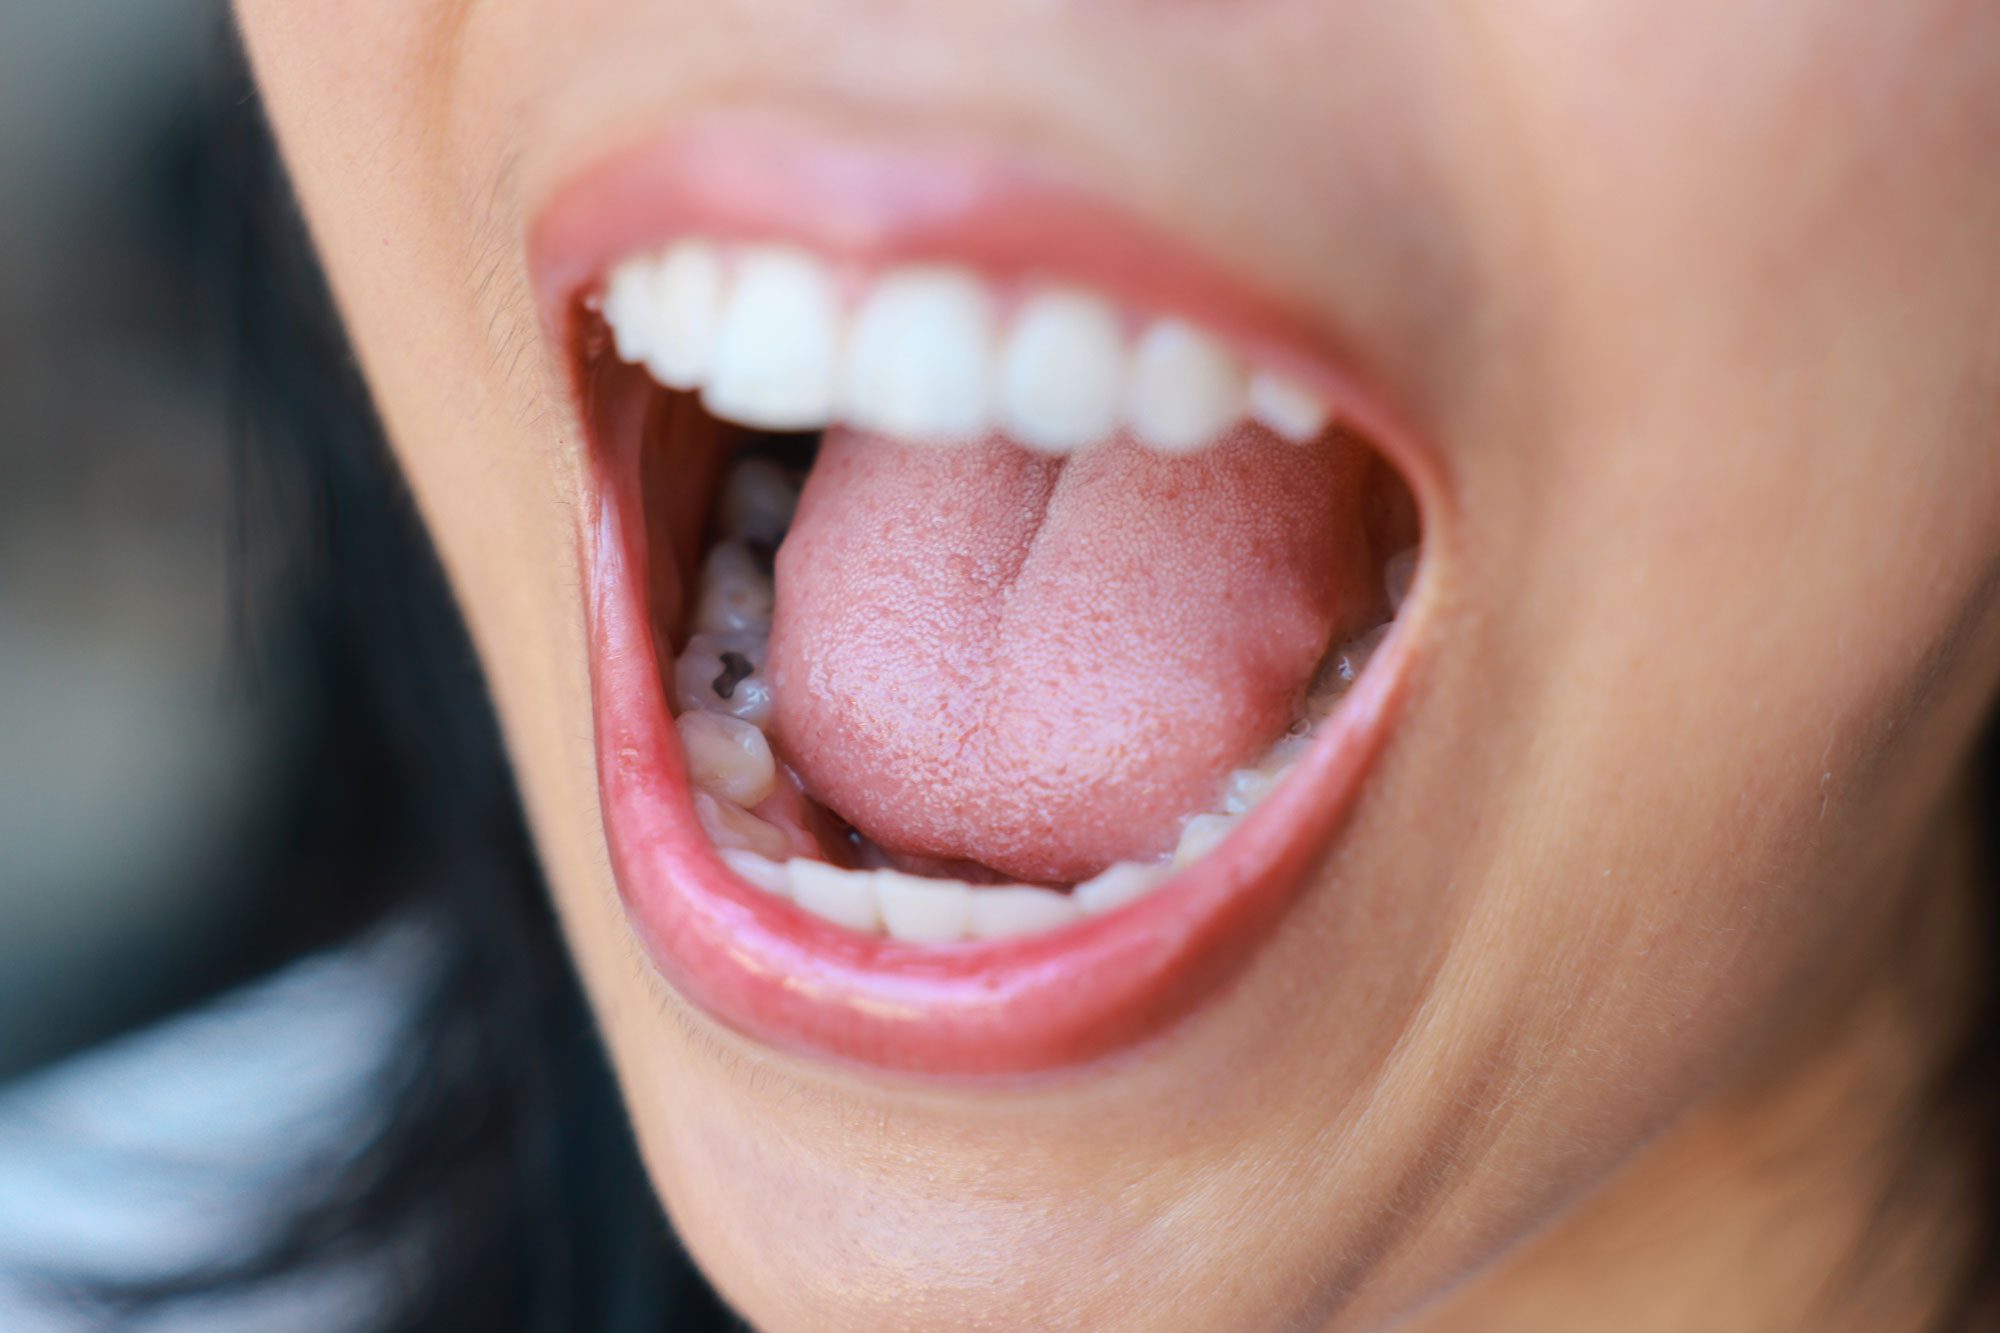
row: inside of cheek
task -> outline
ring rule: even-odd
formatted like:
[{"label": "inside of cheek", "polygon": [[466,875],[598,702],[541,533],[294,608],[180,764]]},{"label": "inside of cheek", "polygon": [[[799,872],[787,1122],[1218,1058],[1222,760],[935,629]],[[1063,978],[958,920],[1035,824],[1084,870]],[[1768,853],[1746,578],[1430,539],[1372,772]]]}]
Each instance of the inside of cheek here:
[{"label": "inside of cheek", "polygon": [[[822,436],[763,434],[717,420],[693,394],[660,389],[640,371],[604,357],[593,370],[600,436],[627,458],[625,476],[636,479],[644,536],[642,558],[662,688],[680,728],[697,814],[716,845],[778,861],[811,859],[849,870],[887,870],[978,885],[1030,883],[1068,891],[1074,879],[1002,873],[981,863],[885,845],[860,831],[810,791],[775,719],[775,689],[762,648],[769,630],[757,624],[759,579],[774,589],[786,524],[775,517],[774,481],[802,488],[819,456]],[[1358,477],[1371,592],[1358,594],[1287,726],[1225,776],[1211,809],[1187,811],[1179,845],[1143,860],[1175,867],[1216,840],[1281,780],[1383,639],[1414,577],[1419,528],[1415,505],[1394,469],[1371,451]],[[771,757],[769,775],[763,779],[730,748],[745,721],[760,733]],[[752,589],[747,605],[731,608],[730,579],[741,574]],[[715,779],[717,755],[730,776]],[[720,711],[721,724],[694,714]]]}]

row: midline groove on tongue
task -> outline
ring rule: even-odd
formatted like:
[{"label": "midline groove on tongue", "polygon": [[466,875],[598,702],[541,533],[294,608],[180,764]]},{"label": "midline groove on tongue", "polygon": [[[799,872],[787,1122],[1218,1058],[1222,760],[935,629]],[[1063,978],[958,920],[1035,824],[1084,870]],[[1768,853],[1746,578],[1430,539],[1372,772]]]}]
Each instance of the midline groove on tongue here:
[{"label": "midline groove on tongue", "polygon": [[1138,318],[1103,296],[1073,287],[1046,284],[1004,296],[971,271],[938,264],[904,265],[859,279],[796,247],[765,245],[733,247],[689,237],[656,254],[629,259],[611,271],[600,304],[618,353],[670,389],[698,391],[715,416],[760,430],[815,430],[839,423],[912,442],[971,444],[998,428],[1017,444],[1045,453],[1065,454],[1124,434],[1159,453],[1180,454],[1212,447],[1248,421],[1295,442],[1319,439],[1333,418],[1331,408],[1310,390],[1275,370],[1249,365],[1224,341],[1171,314]]},{"label": "midline groove on tongue", "polygon": [[[711,516],[717,536],[663,630],[687,634],[670,679],[700,824],[743,877],[850,927],[936,941],[1046,929],[1129,902],[1214,845],[1277,784],[1380,639],[1379,608],[1406,593],[1415,557],[1376,570],[1365,516],[1369,454],[1312,389],[1254,364],[1201,327],[1169,315],[1139,316],[1088,290],[1045,283],[998,291],[967,270],[926,263],[859,275],[793,247],[685,241],[614,270],[598,304],[619,355],[676,392],[659,397],[724,429],[826,433],[802,499],[798,474],[753,454],[728,465]],[[681,569],[696,527],[674,518]]]},{"label": "midline groove on tongue", "polygon": [[[737,694],[747,682],[752,696],[768,700],[775,693],[762,675],[773,595],[770,564],[755,553],[785,537],[797,499],[797,482],[764,457],[737,457],[725,477],[715,510],[720,538],[704,560],[695,589],[695,632],[681,661],[699,660],[702,670],[676,670],[677,724],[692,785],[695,813],[726,864],[747,882],[838,925],[915,942],[938,943],[1044,931],[1116,910],[1154,890],[1176,870],[1210,851],[1281,781],[1303,752],[1313,724],[1331,711],[1388,627],[1379,624],[1325,657],[1289,731],[1258,760],[1226,775],[1215,798],[1181,822],[1170,855],[1144,861],[1119,861],[1064,893],[1029,885],[979,888],[951,876],[950,866],[902,858],[905,863],[944,874],[909,874],[864,851],[854,869],[820,860],[829,839],[840,837],[786,766],[779,762],[763,730],[774,723],[769,711],[752,707],[746,721]],[[1393,610],[1407,593],[1414,550],[1390,559],[1384,572],[1386,600]],[[736,644],[752,670],[746,677],[738,665],[705,675],[721,659],[718,641]]]},{"label": "midline groove on tongue", "polygon": [[1373,606],[1369,553],[1359,514],[1360,447],[1294,449],[1246,435],[1189,458],[1169,459],[1122,441],[1058,461],[997,443],[956,450],[914,448],[844,430],[829,433],[781,552],[769,665],[782,747],[814,795],[878,843],[927,856],[976,862],[1025,881],[1076,882],[1117,861],[1161,855],[1172,848],[1179,818],[1206,805],[1224,774],[1283,731],[1328,645],[1358,605]]}]

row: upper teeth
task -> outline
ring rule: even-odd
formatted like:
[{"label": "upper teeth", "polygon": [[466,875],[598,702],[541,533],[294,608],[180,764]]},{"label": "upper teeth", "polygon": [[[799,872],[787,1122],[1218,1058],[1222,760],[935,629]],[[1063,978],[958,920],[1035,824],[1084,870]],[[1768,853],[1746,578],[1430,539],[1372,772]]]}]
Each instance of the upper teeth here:
[{"label": "upper teeth", "polygon": [[714,415],[755,429],[807,432],[839,422],[900,439],[925,442],[974,441],[997,429],[1026,447],[1063,454],[1125,432],[1152,449],[1179,454],[1211,444],[1246,417],[1291,440],[1315,439],[1331,421],[1331,409],[1314,391],[1271,370],[1246,367],[1233,349],[1212,334],[1179,319],[1163,316],[1137,326],[1105,298],[1069,287],[1043,286],[1006,308],[992,289],[969,270],[937,265],[903,266],[875,274],[850,301],[828,263],[794,247],[750,246],[728,251],[709,241],[688,238],[657,255],[630,259],[611,272],[601,308],[619,354],[671,389],[698,390]]}]

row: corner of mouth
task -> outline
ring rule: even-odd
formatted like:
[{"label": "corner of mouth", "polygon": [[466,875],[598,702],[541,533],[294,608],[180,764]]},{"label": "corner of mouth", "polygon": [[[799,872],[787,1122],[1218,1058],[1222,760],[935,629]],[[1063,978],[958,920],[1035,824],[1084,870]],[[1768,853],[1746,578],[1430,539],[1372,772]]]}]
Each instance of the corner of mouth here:
[{"label": "corner of mouth", "polygon": [[[613,873],[632,928],[677,994],[754,1042],[882,1072],[954,1079],[1028,1076],[1079,1068],[1167,1035],[1251,964],[1338,838],[1389,733],[1423,635],[1438,484],[1431,456],[1308,322],[1106,201],[980,154],[939,189],[937,152],[785,132],[758,123],[737,137],[713,124],[612,156],[556,195],[534,237],[536,273],[572,369],[598,493],[585,548],[600,798]],[[1254,680],[1204,713],[1195,681]],[[1202,641],[1204,617],[1233,631]]]}]

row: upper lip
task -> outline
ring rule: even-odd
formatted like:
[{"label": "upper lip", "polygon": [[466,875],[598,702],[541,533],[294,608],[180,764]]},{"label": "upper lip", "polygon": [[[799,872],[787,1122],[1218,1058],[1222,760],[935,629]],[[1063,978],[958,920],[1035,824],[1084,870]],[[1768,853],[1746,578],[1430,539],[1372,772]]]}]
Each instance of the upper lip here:
[{"label": "upper lip", "polygon": [[[745,887],[716,862],[694,818],[649,627],[635,444],[600,433],[592,442],[595,510],[585,540],[599,790],[613,870],[631,922],[663,976],[682,994],[737,1030],[769,1043],[895,1070],[952,1076],[1020,1074],[1079,1064],[1154,1035],[1229,977],[1276,922],[1336,834],[1398,706],[1420,625],[1403,624],[1330,722],[1303,766],[1223,847],[1138,905],[1054,934],[937,949],[853,934]],[[980,150],[922,149],[825,137],[788,123],[742,116],[712,119],[626,150],[586,170],[554,196],[531,234],[530,259],[546,322],[575,356],[578,391],[590,420],[580,300],[618,258],[681,233],[785,239],[862,260],[943,259],[990,271],[1053,273],[1197,316],[1324,388],[1408,481],[1428,520],[1436,488],[1432,460],[1324,333],[1162,234],[1054,175]]]}]

